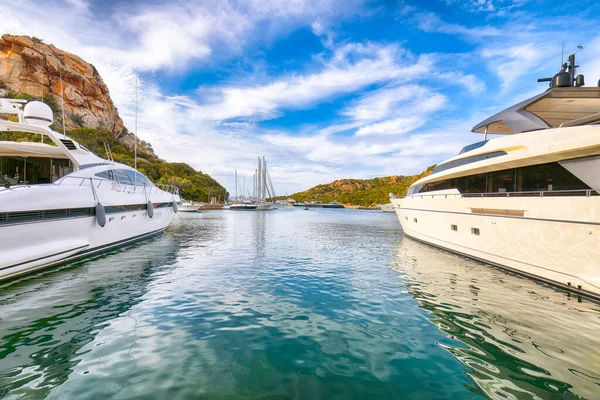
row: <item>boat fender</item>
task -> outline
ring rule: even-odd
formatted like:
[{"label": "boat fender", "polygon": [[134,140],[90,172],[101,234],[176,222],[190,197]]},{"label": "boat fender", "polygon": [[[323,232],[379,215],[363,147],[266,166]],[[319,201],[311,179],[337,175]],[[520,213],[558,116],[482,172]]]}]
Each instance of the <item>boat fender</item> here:
[{"label": "boat fender", "polygon": [[98,203],[97,203],[95,207],[96,215],[97,222],[99,226],[104,227],[106,224],[106,217],[105,208],[102,204]]},{"label": "boat fender", "polygon": [[153,205],[151,201],[148,201],[147,204],[147,213],[150,218],[152,218],[154,214],[153,207]]},{"label": "boat fender", "polygon": [[173,210],[176,214],[178,210],[178,206],[177,202],[173,201]]}]

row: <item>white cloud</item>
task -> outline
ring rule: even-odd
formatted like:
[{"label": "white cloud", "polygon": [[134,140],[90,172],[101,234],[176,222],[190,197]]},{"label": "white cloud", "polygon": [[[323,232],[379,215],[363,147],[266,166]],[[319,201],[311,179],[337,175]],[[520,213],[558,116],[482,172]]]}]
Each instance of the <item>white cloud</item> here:
[{"label": "white cloud", "polygon": [[479,26],[471,28],[458,24],[445,22],[436,13],[417,12],[414,16],[420,29],[425,32],[432,32],[459,35],[470,41],[478,41],[487,37],[495,37],[507,34],[497,27],[487,26]]},{"label": "white cloud", "polygon": [[328,60],[323,60],[323,69],[319,72],[307,75],[290,75],[260,86],[249,87],[245,86],[229,86],[206,89],[200,87],[200,95],[210,98],[210,103],[199,107],[196,112],[204,119],[223,120],[239,117],[251,117],[257,121],[276,117],[282,108],[302,108],[339,95],[356,91],[372,84],[411,78],[424,73],[430,68],[428,62],[418,62],[408,65],[403,57],[406,53],[396,45],[380,45],[372,43],[349,43],[336,49]]},{"label": "white cloud", "polygon": [[420,117],[411,116],[413,117],[397,118],[391,119],[386,121],[365,126],[359,129],[356,133],[357,136],[371,135],[375,134],[388,135],[392,135],[403,134],[411,131],[424,125],[426,120]]}]

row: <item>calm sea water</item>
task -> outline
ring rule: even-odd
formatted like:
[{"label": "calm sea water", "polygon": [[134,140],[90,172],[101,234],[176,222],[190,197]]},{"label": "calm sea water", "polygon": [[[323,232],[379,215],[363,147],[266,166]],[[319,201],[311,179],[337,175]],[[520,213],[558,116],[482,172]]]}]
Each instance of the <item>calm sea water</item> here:
[{"label": "calm sea water", "polygon": [[103,399],[107,398],[330,399],[541,399],[600,398],[600,306],[402,237],[395,215],[367,211],[284,208],[273,212],[207,212],[178,216],[164,236],[90,260],[75,263],[17,283],[0,286],[0,398]]}]

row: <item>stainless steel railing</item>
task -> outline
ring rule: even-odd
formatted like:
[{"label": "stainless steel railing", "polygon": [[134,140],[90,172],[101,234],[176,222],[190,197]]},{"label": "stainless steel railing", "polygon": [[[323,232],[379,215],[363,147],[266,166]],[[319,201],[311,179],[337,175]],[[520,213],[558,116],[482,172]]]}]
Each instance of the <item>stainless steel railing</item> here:
[{"label": "stainless steel railing", "polygon": [[136,193],[156,194],[162,192],[173,195],[179,195],[179,190],[176,186],[165,184],[151,185],[134,185],[106,179],[83,177],[64,176],[64,177],[54,183],[60,186],[78,186],[89,187],[93,184],[95,188],[99,188],[103,185],[111,185],[110,189],[118,192],[135,194]]},{"label": "stainless steel railing", "polygon": [[494,198],[535,197],[572,197],[576,196],[585,197],[597,196],[600,195],[600,189],[580,189],[578,190],[556,190],[534,191],[504,192],[469,193],[442,193],[438,194],[425,192],[406,196],[407,197],[416,197],[427,198],[442,197],[481,198],[485,197]]}]

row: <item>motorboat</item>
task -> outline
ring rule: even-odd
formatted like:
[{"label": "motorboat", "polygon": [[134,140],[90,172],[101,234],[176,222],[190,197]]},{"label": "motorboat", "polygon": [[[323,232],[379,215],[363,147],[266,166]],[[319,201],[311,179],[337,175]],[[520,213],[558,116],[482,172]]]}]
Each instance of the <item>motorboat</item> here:
[{"label": "motorboat", "polygon": [[0,119],[0,132],[21,132],[40,135],[42,143],[0,141],[0,176],[2,183],[0,190],[0,280],[12,278],[63,262],[104,251],[161,233],[169,225],[181,200],[177,188],[169,185],[155,185],[144,175],[129,166],[99,157],[68,136],[52,131],[49,127],[53,121],[52,109],[38,100],[27,103],[22,100],[0,99],[0,114],[12,115],[16,121]]},{"label": "motorboat", "polygon": [[[600,87],[584,87],[583,75],[575,76],[575,53],[553,78],[542,78],[551,84],[545,92],[517,104],[477,124],[472,131],[484,134],[484,140],[467,146],[456,156],[438,164],[431,175],[417,181],[409,188],[405,198],[390,197],[404,233],[408,237],[591,297],[600,298],[600,165]],[[488,134],[498,134],[503,136],[488,140]]]},{"label": "motorboat", "polygon": [[196,212],[200,209],[201,205],[199,204],[194,204],[191,202],[182,202],[178,209],[178,212]]},{"label": "motorboat", "polygon": [[322,203],[322,208],[344,208],[346,207],[342,204],[336,201],[334,201],[329,203],[323,204]]},{"label": "motorboat", "polygon": [[378,206],[381,210],[383,212],[394,212],[394,208],[392,204],[390,203],[386,203],[388,204],[378,204]]},{"label": "motorboat", "polygon": [[236,204],[231,204],[229,208],[227,209],[234,211],[254,211],[258,208],[256,204],[246,203],[234,203]]}]

